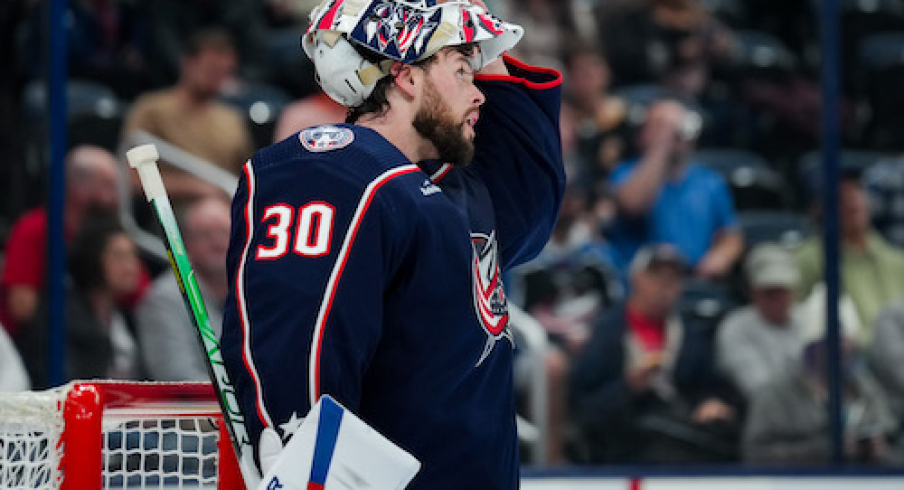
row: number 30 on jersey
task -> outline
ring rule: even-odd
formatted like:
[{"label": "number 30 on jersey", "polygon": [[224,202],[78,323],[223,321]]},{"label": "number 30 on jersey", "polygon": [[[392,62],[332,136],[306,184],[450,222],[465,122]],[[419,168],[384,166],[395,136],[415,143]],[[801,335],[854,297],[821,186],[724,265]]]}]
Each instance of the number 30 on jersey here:
[{"label": "number 30 on jersey", "polygon": [[299,208],[297,214],[297,221],[295,209],[285,204],[277,204],[266,208],[263,214],[262,221],[265,225],[269,224],[265,235],[270,239],[270,244],[262,244],[257,247],[255,258],[259,260],[272,260],[280,258],[288,252],[290,247],[292,252],[305,257],[317,257],[329,254],[335,210],[333,206],[323,202],[311,202]]}]

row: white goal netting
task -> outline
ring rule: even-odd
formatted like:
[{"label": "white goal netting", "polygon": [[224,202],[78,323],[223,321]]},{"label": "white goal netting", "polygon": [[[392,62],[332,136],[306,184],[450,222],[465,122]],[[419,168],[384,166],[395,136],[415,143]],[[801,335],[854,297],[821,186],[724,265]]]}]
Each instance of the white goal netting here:
[{"label": "white goal netting", "polygon": [[[179,386],[167,385],[160,395],[154,393],[157,385],[134,384],[125,387],[139,387],[138,394],[132,391],[116,391],[124,384],[111,384],[114,388],[102,396],[103,401],[96,411],[100,411],[100,428],[87,433],[71,431],[73,416],[65,410],[73,385],[43,392],[0,393],[0,489],[72,489],[95,488],[116,489],[139,488],[217,488],[218,440],[221,434],[217,426],[219,410],[214,399],[203,399],[179,396]],[[84,468],[67,460],[67,454],[74,451],[82,455],[93,450],[98,468]],[[104,383],[96,383],[103,393]]]},{"label": "white goal netting", "polygon": [[147,488],[216,488],[217,441],[218,437],[217,429],[212,420],[201,418],[162,418],[104,421],[103,440],[103,489]]},{"label": "white goal netting", "polygon": [[64,427],[64,422],[60,409],[65,398],[65,391],[60,389],[45,392],[7,393],[0,393],[0,488],[27,488],[59,488],[61,474],[59,466],[63,448],[58,446]]}]

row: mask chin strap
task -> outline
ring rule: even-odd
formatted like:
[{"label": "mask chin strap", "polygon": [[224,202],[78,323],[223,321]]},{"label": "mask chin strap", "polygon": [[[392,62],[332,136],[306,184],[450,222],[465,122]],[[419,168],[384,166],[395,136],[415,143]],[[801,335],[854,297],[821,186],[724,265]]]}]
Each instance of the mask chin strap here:
[{"label": "mask chin strap", "polygon": [[366,87],[370,86],[385,76],[389,75],[394,62],[395,61],[387,59],[382,61],[377,64],[370,64],[356,71],[358,77],[362,84]]}]

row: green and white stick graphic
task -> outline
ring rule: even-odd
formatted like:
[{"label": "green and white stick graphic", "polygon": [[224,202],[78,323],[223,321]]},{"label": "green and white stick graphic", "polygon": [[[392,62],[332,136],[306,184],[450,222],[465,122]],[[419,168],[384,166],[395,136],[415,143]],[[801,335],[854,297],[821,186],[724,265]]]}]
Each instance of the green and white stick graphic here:
[{"label": "green and white stick graphic", "polygon": [[136,169],[148,200],[154,209],[165,234],[168,254],[188,311],[197,331],[200,344],[206,355],[208,370],[218,396],[218,400],[225,419],[247,488],[254,489],[259,484],[260,476],[253,462],[253,450],[250,438],[245,428],[243,415],[232,383],[225,368],[219,343],[214,333],[178,228],[172,208],[157,166],[159,155],[154,145],[142,145],[129,150],[126,155],[131,167]]}]

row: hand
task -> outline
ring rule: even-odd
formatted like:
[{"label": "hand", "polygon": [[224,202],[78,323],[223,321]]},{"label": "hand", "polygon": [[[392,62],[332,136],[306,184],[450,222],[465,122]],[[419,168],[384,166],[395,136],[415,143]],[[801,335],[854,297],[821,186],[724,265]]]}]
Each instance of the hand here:
[{"label": "hand", "polygon": [[686,112],[683,106],[676,102],[661,102],[651,106],[645,125],[644,134],[648,150],[654,150],[669,154],[675,151],[680,141],[679,131]]},{"label": "hand", "polygon": [[657,374],[661,368],[664,361],[664,356],[662,352],[654,352],[646,355],[642,360],[638,366],[631,369],[626,373],[626,382],[633,393],[639,393],[648,390],[653,376]]},{"label": "hand", "polygon": [[261,467],[261,473],[266,474],[269,469],[273,466],[284,447],[281,439],[274,429],[268,427],[263,430],[259,440],[259,456]]},{"label": "hand", "polygon": [[[479,75],[485,75],[508,76],[510,74],[506,66],[501,57],[500,57],[495,60],[482,67],[477,73]],[[470,4],[481,8],[485,12],[490,12],[483,0],[470,0]],[[450,0],[437,0],[437,4],[447,3]]]},{"label": "hand", "polygon": [[577,325],[565,331],[563,335],[565,343],[566,349],[570,354],[576,354],[581,351],[586,344],[590,336],[589,329],[584,325]]},{"label": "hand", "polygon": [[727,274],[731,264],[725,260],[722,256],[710,253],[703,256],[696,267],[696,272],[699,277],[706,279],[714,279],[723,276]]},{"label": "hand", "polygon": [[711,398],[700,404],[692,414],[692,422],[703,425],[717,421],[728,421],[734,418],[734,410],[729,406],[720,400]]},{"label": "hand", "polygon": [[510,74],[502,58],[500,57],[486,65],[477,72],[478,75],[494,75],[507,76]]}]

